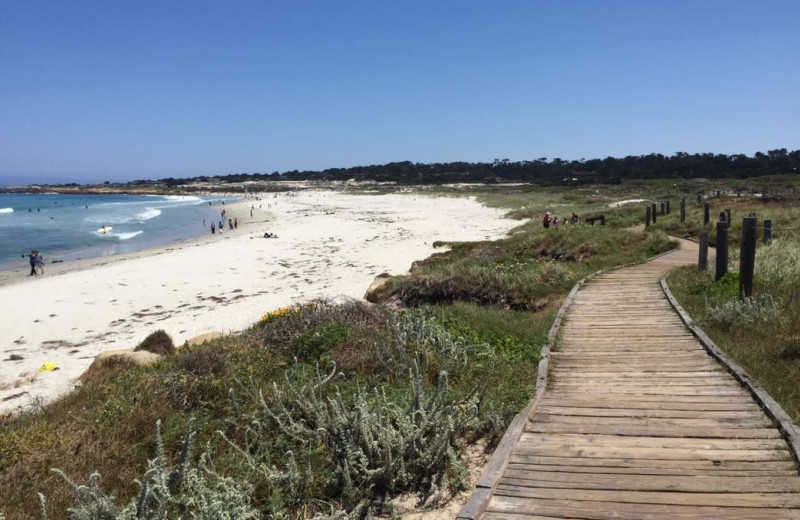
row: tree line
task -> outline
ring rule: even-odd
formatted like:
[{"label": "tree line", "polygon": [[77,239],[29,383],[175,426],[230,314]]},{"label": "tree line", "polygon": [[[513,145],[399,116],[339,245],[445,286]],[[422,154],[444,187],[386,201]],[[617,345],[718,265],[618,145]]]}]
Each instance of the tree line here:
[{"label": "tree line", "polygon": [[[618,183],[625,179],[686,178],[744,178],[756,176],[780,174],[796,174],[800,168],[800,150],[789,151],[784,148],[756,153],[752,157],[742,154],[731,155],[708,153],[691,154],[678,152],[670,156],[654,154],[617,158],[569,160],[540,158],[532,160],[514,161],[507,159],[496,159],[492,162],[468,162],[424,163],[405,161],[384,164],[315,170],[262,173],[241,173],[217,176],[201,176],[189,178],[165,178],[158,181],[169,186],[199,182],[238,183],[248,181],[309,180],[345,181],[352,180],[389,181],[404,184],[435,184],[461,182],[476,183],[511,182],[527,182],[537,184],[572,183]],[[135,181],[130,184],[141,184],[148,181]]]}]

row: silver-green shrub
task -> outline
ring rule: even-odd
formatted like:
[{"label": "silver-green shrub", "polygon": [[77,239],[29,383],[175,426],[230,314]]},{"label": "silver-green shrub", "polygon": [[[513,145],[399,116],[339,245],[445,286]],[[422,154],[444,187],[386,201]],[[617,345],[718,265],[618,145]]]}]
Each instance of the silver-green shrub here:
[{"label": "silver-green shrub", "polygon": [[[192,450],[195,434],[191,429],[187,433],[181,454],[175,464],[171,464],[165,452],[158,420],[156,427],[157,457],[148,462],[148,466],[139,482],[140,494],[125,504],[117,504],[116,498],[99,487],[100,475],[96,472],[90,475],[87,485],[76,483],[62,471],[57,469],[52,470],[62,477],[75,493],[76,505],[67,510],[72,520],[164,520],[176,518],[187,518],[213,520],[257,519],[261,515],[250,505],[250,489],[229,478],[216,473],[210,464],[209,451],[201,455],[196,465],[192,464]],[[43,519],[48,519],[44,496],[40,494]]]},{"label": "silver-green shrub", "polygon": [[774,298],[769,294],[762,294],[755,297],[742,300],[734,299],[722,299],[714,301],[706,301],[707,320],[725,326],[732,327],[775,319],[780,316],[784,309],[783,300],[779,298]]},{"label": "silver-green shrub", "polygon": [[275,385],[269,399],[260,394],[259,405],[260,416],[250,418],[247,428],[251,432],[264,429],[260,426],[270,420],[289,437],[304,445],[325,445],[333,467],[333,477],[346,507],[359,508],[393,494],[414,489],[419,492],[420,503],[435,504],[444,493],[457,491],[465,485],[466,471],[456,450],[456,432],[475,425],[478,415],[478,392],[458,400],[450,393],[446,372],[440,372],[435,389],[427,388],[419,367],[416,363],[410,372],[411,390],[405,402],[387,398],[384,390],[360,391],[351,400],[345,400],[338,388],[326,389],[335,374],[335,369],[326,375],[318,371],[315,382],[297,386],[288,380],[281,386]]},{"label": "silver-green shrub", "polygon": [[400,314],[393,314],[388,317],[388,327],[392,333],[391,341],[383,342],[375,345],[379,358],[389,372],[404,375],[417,368],[424,374],[431,370],[435,373],[444,371],[450,374],[463,372],[470,365],[482,364],[490,369],[494,364],[494,354],[492,349],[487,343],[474,343],[453,336],[438,323],[435,318],[418,311],[410,311]]}]

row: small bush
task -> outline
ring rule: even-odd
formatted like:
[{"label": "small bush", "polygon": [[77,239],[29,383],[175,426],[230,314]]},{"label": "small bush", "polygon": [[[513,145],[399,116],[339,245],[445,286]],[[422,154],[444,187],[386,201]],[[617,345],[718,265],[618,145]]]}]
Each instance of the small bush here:
[{"label": "small bush", "polygon": [[779,317],[783,310],[783,300],[775,299],[770,294],[763,294],[753,298],[719,300],[715,302],[706,302],[707,320],[722,326],[737,327],[758,322],[764,322]]},{"label": "small bush", "polygon": [[138,351],[143,350],[163,355],[171,354],[176,349],[172,339],[164,330],[160,329],[150,334],[138,345],[133,350]]},{"label": "small bush", "polygon": [[349,331],[347,325],[337,322],[306,330],[292,340],[292,352],[297,359],[307,362],[312,362],[318,360],[332,348],[345,342],[349,336]]}]

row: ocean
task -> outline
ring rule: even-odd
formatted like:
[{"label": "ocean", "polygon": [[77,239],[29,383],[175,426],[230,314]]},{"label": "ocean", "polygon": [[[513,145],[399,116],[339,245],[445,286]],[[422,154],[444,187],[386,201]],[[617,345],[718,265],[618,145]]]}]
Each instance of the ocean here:
[{"label": "ocean", "polygon": [[203,224],[219,218],[222,201],[236,200],[215,197],[141,195],[0,194],[0,270],[25,269],[29,261],[21,256],[35,249],[41,251],[46,263],[127,253],[202,235],[209,230]]}]

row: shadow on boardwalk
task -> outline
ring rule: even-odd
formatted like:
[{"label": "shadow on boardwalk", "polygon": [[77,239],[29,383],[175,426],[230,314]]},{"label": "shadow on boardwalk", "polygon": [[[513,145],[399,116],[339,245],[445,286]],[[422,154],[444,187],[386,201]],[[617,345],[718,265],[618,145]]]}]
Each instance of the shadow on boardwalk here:
[{"label": "shadow on boardwalk", "polygon": [[560,335],[551,355],[547,389],[533,406],[520,438],[502,457],[504,462],[492,489],[478,490],[458,518],[577,519],[800,518],[800,477],[786,441],[744,388],[704,350],[673,310],[659,286],[659,279],[671,268],[697,262],[697,245],[685,242],[682,249],[649,262],[599,275],[578,290],[564,317]]}]

